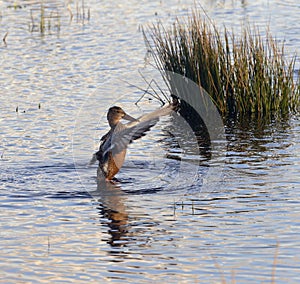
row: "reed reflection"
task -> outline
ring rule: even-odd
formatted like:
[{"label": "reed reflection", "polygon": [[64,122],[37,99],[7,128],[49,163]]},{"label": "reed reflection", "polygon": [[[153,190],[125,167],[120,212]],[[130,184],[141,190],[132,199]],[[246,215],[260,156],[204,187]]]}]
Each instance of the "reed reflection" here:
[{"label": "reed reflection", "polygon": [[229,156],[240,156],[240,163],[259,162],[270,159],[279,160],[279,161],[288,154],[283,151],[291,145],[288,138],[289,136],[288,131],[291,127],[287,119],[266,121],[259,119],[246,118],[237,123],[227,127],[226,132],[228,143]]}]

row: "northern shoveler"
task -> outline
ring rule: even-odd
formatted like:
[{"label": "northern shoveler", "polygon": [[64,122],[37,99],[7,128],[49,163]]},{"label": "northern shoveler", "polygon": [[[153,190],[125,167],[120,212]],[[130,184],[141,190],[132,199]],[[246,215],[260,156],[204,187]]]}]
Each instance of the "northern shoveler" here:
[{"label": "northern shoveler", "polygon": [[[114,106],[109,109],[107,114],[107,118],[110,128],[110,130],[101,138],[100,143],[99,151],[94,154],[94,161],[98,160],[99,163],[97,175],[99,179],[104,179],[110,182],[119,171],[123,164],[125,159],[127,145],[133,141],[145,135],[145,134],[150,128],[156,124],[160,117],[170,114],[176,107],[176,104],[172,103],[148,114],[144,115],[137,119],[136,119],[125,113],[125,111],[120,107]],[[130,121],[128,124],[122,124],[119,120],[124,119]]]}]

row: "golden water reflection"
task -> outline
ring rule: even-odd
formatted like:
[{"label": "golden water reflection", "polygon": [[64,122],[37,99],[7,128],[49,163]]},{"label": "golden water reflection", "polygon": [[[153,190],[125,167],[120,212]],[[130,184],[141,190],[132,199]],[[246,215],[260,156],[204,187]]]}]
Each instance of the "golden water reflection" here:
[{"label": "golden water reflection", "polygon": [[96,197],[99,202],[99,206],[97,208],[99,211],[99,215],[107,221],[101,221],[106,223],[109,228],[108,231],[110,238],[107,242],[112,246],[123,246],[122,240],[128,232],[127,228],[128,220],[128,215],[125,204],[126,198],[125,194],[119,185],[108,182],[102,181],[97,180],[97,190],[91,194]]}]

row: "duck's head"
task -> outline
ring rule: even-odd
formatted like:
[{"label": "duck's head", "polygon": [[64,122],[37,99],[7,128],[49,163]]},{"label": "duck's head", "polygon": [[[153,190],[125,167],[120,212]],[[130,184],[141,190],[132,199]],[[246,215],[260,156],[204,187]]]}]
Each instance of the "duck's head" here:
[{"label": "duck's head", "polygon": [[123,119],[131,121],[136,121],[136,119],[125,113],[125,112],[122,108],[117,106],[112,106],[108,111],[107,115],[107,119],[109,123],[110,126],[113,127],[117,125],[121,119]]}]

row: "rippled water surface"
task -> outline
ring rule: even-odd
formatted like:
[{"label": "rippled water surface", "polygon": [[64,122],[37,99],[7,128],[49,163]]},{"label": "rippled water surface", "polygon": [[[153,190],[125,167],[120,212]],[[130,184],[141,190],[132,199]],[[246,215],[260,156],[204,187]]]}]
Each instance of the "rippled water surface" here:
[{"label": "rippled water surface", "polygon": [[[1,283],[107,283],[151,283],[300,283],[300,200],[299,196],[300,180],[300,121],[296,117],[262,126],[247,122],[243,127],[236,125],[225,128],[224,154],[213,167],[222,174],[222,179],[202,185],[210,169],[206,163],[207,157],[201,152],[199,168],[191,167],[191,163],[168,158],[182,155],[168,132],[172,124],[172,118],[165,118],[146,136],[129,147],[126,163],[118,175],[119,183],[105,186],[96,181],[96,166],[87,163],[98,146],[98,139],[107,129],[105,113],[112,104],[123,106],[134,117],[159,107],[158,103],[144,99],[137,107],[134,103],[142,96],[147,85],[142,76],[160,82],[160,73],[150,66],[141,28],[158,21],[171,25],[175,18],[190,14],[195,1],[97,1],[91,0],[66,2],[53,0],[44,2],[44,6],[35,1],[4,1],[0,2],[1,69],[0,171],[0,272]],[[232,26],[238,29],[247,22],[258,24],[263,31],[267,25],[280,42],[284,40],[289,56],[299,52],[299,23],[300,7],[296,0],[284,2],[274,1],[207,1],[202,3],[208,14],[218,25]],[[42,17],[46,24],[41,28]],[[186,160],[196,159],[187,155]]]}]

